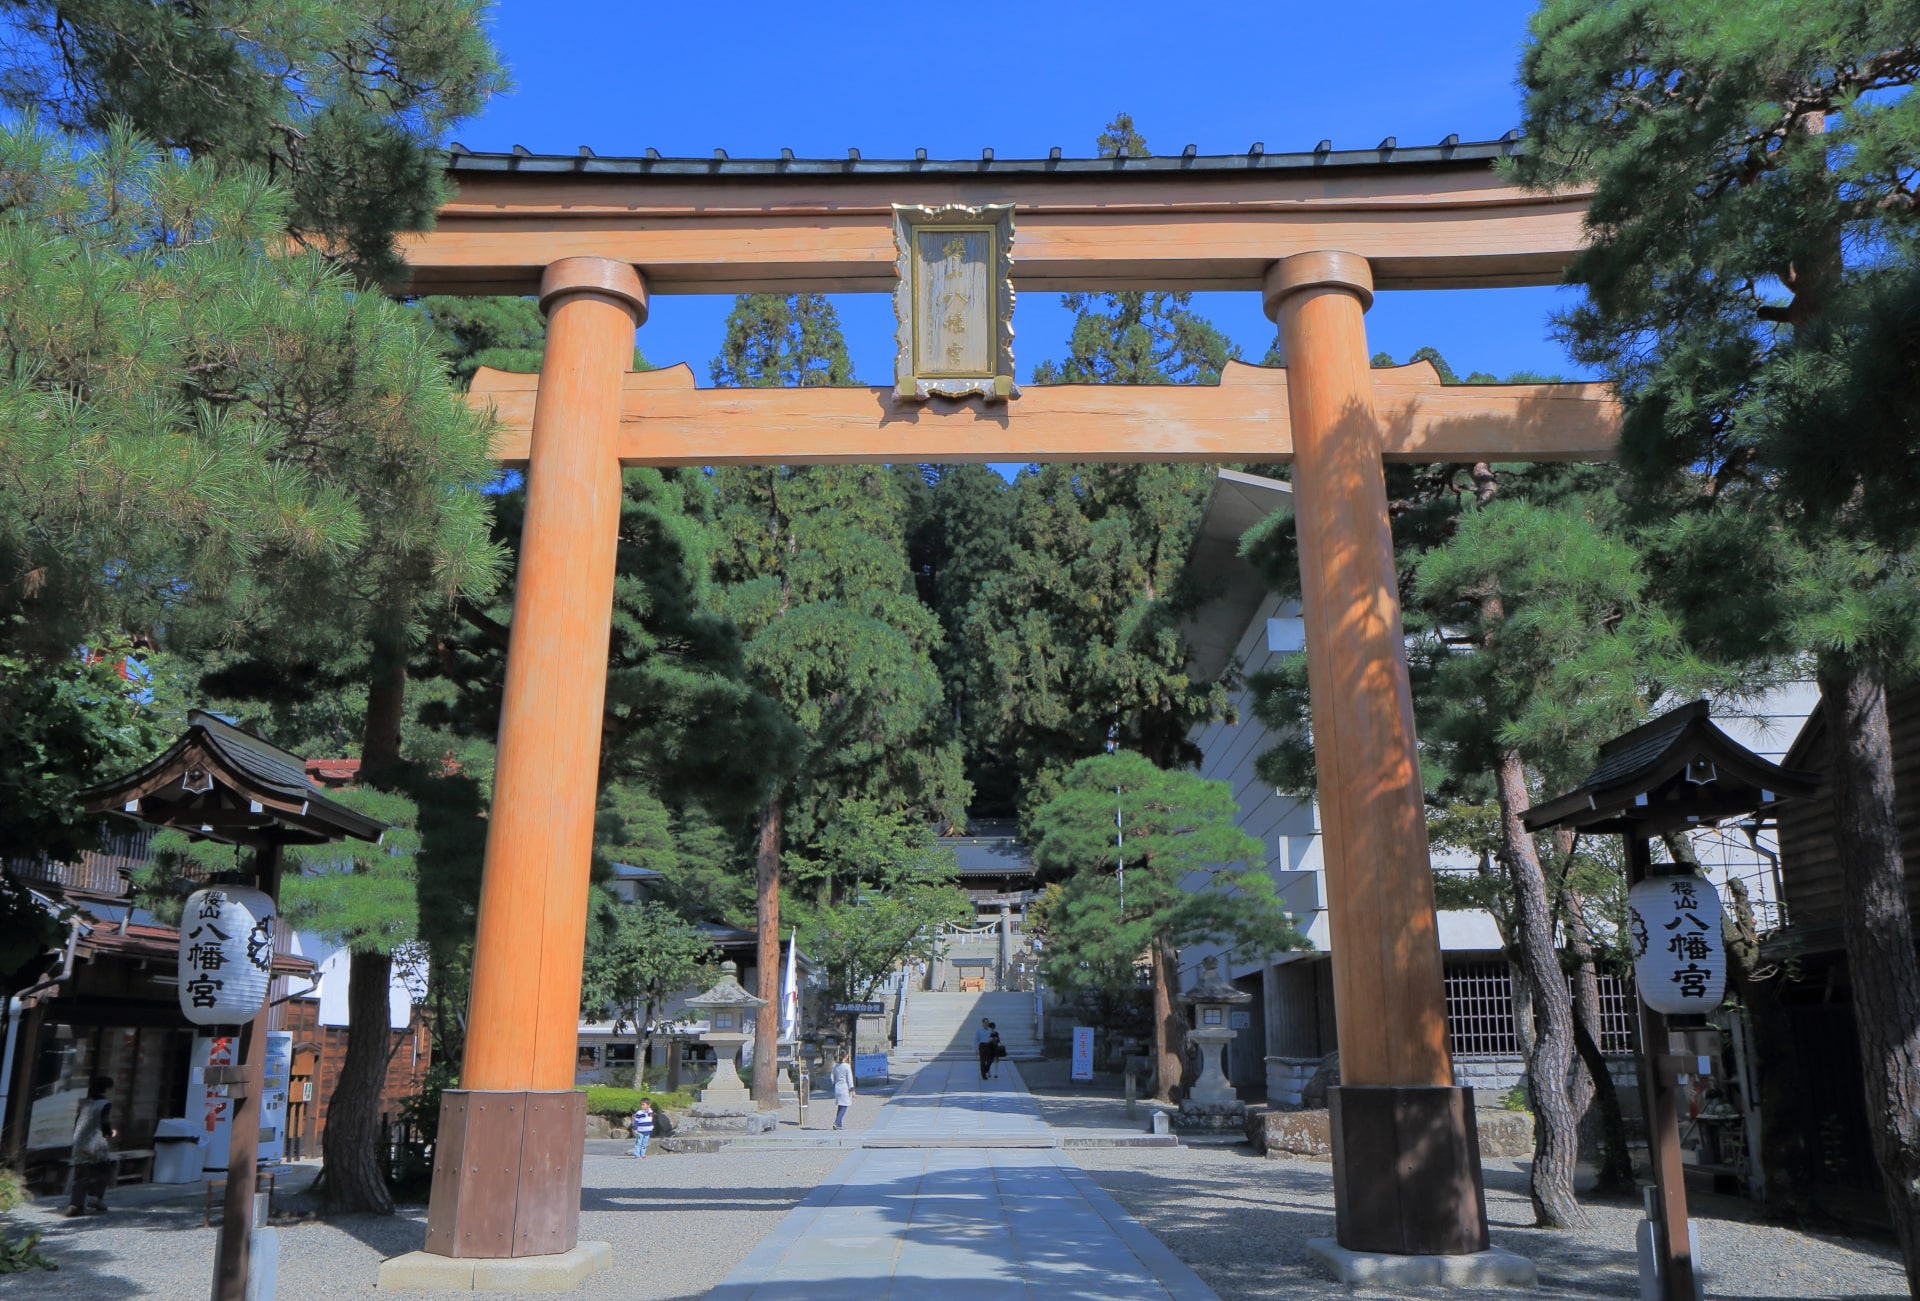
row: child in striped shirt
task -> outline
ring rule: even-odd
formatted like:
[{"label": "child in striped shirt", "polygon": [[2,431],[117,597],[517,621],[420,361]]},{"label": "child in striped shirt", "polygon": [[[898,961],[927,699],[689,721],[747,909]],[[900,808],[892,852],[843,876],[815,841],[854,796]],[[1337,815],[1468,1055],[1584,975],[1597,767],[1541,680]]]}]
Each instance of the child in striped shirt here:
[{"label": "child in striped shirt", "polygon": [[631,1155],[635,1158],[645,1158],[649,1141],[654,1129],[654,1111],[650,1101],[642,1099],[632,1117],[631,1126],[634,1142]]}]

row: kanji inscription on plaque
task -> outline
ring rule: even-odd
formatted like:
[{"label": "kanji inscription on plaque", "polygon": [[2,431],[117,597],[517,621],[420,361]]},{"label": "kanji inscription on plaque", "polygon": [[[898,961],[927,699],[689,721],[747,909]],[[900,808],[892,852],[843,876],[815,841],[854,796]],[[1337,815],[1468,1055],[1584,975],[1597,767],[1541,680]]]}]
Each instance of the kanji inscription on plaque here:
[{"label": "kanji inscription on plaque", "polygon": [[973,208],[954,205],[940,208],[895,206],[900,283],[896,293],[899,349],[895,400],[920,401],[933,396],[960,397],[978,394],[990,400],[1017,397],[1011,352],[1013,293],[1010,282],[1011,204]]}]

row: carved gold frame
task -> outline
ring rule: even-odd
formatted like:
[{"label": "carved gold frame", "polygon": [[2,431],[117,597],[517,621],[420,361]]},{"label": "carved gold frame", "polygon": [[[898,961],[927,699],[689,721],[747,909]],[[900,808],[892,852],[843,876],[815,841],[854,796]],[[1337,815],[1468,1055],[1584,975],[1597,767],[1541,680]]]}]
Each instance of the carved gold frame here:
[{"label": "carved gold frame", "polygon": [[[919,402],[935,396],[957,398],[978,395],[989,401],[1002,401],[1018,396],[1012,348],[1014,292],[1011,280],[1013,224],[1013,204],[994,204],[975,207],[954,204],[937,207],[894,205],[898,279],[894,299],[897,323],[896,402]],[[993,359],[992,370],[962,373],[921,371],[917,366],[916,334],[919,328],[914,276],[916,234],[929,228],[990,232],[994,263],[988,275],[996,295],[990,322],[995,333],[988,352]]]}]

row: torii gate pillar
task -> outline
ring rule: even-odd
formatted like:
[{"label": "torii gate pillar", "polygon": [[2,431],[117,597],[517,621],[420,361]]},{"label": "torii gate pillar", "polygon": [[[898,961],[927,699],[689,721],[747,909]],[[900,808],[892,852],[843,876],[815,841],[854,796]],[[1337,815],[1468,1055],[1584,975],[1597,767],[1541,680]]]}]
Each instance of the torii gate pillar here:
[{"label": "torii gate pillar", "polygon": [[1265,308],[1278,326],[1286,359],[1295,456],[1293,479],[1328,902],[1341,1085],[1329,1092],[1339,1245],[1350,1251],[1418,1255],[1460,1255],[1488,1249],[1486,1215],[1471,1090],[1454,1086],[1411,696],[1381,456],[1383,446],[1363,317],[1374,295],[1367,260],[1345,252],[1312,252],[1275,262],[1265,278]]},{"label": "torii gate pillar", "polygon": [[531,436],[528,482],[477,933],[461,1089],[445,1094],[424,1253],[388,1262],[418,1271],[382,1278],[382,1286],[448,1286],[448,1266],[484,1269],[493,1287],[534,1288],[534,1276],[512,1272],[519,1257],[542,1278],[579,1276],[610,1261],[606,1244],[578,1244],[585,1098],[573,1090],[582,967],[622,483],[617,451],[623,379],[632,364],[635,328],[648,313],[645,283],[628,263],[574,256],[548,266],[540,289],[549,327]]}]

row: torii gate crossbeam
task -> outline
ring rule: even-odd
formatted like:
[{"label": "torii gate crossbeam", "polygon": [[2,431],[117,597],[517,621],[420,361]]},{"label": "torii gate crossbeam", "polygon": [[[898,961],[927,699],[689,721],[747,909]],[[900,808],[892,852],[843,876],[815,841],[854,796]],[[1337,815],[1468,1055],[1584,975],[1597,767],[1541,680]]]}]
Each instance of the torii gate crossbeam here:
[{"label": "torii gate crossbeam", "polygon": [[[1584,196],[1531,197],[1509,187],[1490,165],[1511,143],[1243,158],[925,163],[561,159],[457,153],[450,168],[461,193],[407,250],[420,292],[539,293],[550,327],[539,380],[485,371],[473,392],[503,418],[502,459],[527,465],[528,490],[461,1086],[447,1103],[429,1221],[428,1252],[455,1259],[556,1256],[576,1247],[580,1167],[555,1145],[583,1119],[571,1090],[622,464],[789,463],[896,460],[1292,460],[1343,1080],[1332,1101],[1339,1242],[1353,1251],[1454,1255],[1486,1249],[1487,1230],[1470,1091],[1454,1086],[1421,788],[1381,461],[1599,459],[1612,455],[1617,413],[1597,385],[1441,386],[1427,366],[1372,370],[1363,319],[1376,285],[1447,287],[1551,282],[1577,247]],[[683,368],[637,375],[625,371],[651,293],[890,289],[897,272],[889,204],[1010,203],[1019,215],[1017,282],[1022,289],[1259,288],[1282,337],[1285,370],[1233,366],[1214,388],[1034,388],[998,405],[974,399],[901,406],[874,389],[699,390]]]}]

